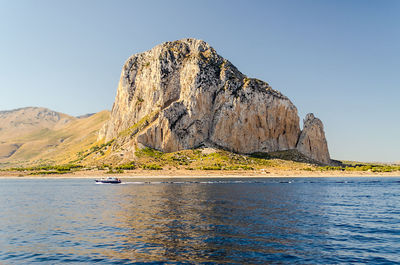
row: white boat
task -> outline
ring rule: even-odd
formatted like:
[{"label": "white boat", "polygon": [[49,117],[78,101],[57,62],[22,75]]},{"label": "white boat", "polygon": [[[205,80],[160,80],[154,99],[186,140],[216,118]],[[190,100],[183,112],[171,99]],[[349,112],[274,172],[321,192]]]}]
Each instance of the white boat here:
[{"label": "white boat", "polygon": [[106,178],[96,179],[95,182],[98,183],[114,184],[120,184],[121,182],[122,181],[118,178],[112,177],[108,177]]}]

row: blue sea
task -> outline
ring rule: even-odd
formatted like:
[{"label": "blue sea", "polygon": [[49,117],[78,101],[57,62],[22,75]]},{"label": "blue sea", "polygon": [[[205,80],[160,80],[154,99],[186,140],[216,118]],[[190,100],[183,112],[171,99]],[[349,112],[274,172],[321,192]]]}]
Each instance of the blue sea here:
[{"label": "blue sea", "polygon": [[0,264],[208,264],[400,264],[400,178],[386,178],[319,178],[211,179],[124,179],[122,184],[97,184],[91,179],[0,179]]}]

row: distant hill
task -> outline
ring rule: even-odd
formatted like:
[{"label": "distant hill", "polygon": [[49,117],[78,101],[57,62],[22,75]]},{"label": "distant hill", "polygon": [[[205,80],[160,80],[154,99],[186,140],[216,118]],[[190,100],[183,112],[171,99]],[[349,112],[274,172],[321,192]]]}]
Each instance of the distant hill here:
[{"label": "distant hill", "polygon": [[97,113],[88,113],[90,114],[79,115],[81,116],[76,116],[76,118],[80,119],[87,118]]},{"label": "distant hill", "polygon": [[39,129],[50,128],[54,128],[62,126],[76,119],[71,116],[44,108],[38,107],[27,107],[18,109],[6,111],[0,111],[0,141],[21,136]]},{"label": "distant hill", "polygon": [[74,117],[44,108],[32,107],[0,112],[0,167],[8,167],[12,166],[62,163],[66,163],[76,158],[78,152],[91,146],[96,142],[98,131],[103,124],[109,117],[109,111],[103,111],[95,114],[78,117]]}]

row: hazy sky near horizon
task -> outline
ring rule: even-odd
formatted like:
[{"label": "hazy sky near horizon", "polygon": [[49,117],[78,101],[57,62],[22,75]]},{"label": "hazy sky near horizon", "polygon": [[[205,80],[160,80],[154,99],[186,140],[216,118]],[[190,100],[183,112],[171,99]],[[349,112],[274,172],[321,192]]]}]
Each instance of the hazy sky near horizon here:
[{"label": "hazy sky near horizon", "polygon": [[41,106],[72,115],[91,113],[112,107],[122,66],[127,58],[132,54],[145,51],[162,42],[191,37],[205,40],[246,75],[264,80],[290,98],[298,109],[301,121],[310,111],[323,121],[332,158],[365,161],[400,161],[400,89],[400,1],[392,0],[379,1],[359,0],[328,1],[320,0],[284,1],[227,1],[223,0],[183,1],[42,1],[0,0],[0,111],[29,106]]}]

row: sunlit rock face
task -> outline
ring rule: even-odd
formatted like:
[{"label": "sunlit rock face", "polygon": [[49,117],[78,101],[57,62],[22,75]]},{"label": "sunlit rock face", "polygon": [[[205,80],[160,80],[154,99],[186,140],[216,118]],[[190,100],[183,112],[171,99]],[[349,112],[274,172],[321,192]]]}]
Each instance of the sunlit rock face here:
[{"label": "sunlit rock face", "polygon": [[272,88],[265,82],[247,77],[228,61],[217,54],[215,50],[204,41],[193,39],[184,39],[177,41],[163,43],[146,52],[131,56],[123,67],[110,120],[99,133],[99,139],[111,140],[125,138],[121,141],[125,153],[133,152],[138,144],[167,152],[206,146],[217,147],[239,153],[268,152],[282,150],[295,149],[300,136],[299,119],[296,108],[288,98]]},{"label": "sunlit rock face", "polygon": [[319,162],[330,165],[331,161],[325,136],[323,125],[320,119],[316,118],[312,113],[309,113],[304,120],[304,124],[302,132],[301,132],[297,146],[298,151],[299,151],[308,157]]}]

